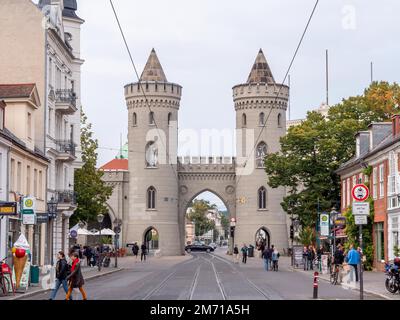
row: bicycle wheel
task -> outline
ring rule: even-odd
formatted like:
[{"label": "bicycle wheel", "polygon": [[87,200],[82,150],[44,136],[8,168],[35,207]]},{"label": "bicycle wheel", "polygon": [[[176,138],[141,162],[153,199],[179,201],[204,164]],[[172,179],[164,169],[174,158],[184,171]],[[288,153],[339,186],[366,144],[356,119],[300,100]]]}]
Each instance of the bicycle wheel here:
[{"label": "bicycle wheel", "polygon": [[331,271],[330,280],[330,281],[332,285],[336,285],[338,280],[338,271],[335,267],[335,269],[332,273]]},{"label": "bicycle wheel", "polygon": [[3,296],[7,296],[9,295],[9,291],[12,290],[12,286],[8,278],[7,278],[3,276],[3,277],[0,278],[0,294]]}]

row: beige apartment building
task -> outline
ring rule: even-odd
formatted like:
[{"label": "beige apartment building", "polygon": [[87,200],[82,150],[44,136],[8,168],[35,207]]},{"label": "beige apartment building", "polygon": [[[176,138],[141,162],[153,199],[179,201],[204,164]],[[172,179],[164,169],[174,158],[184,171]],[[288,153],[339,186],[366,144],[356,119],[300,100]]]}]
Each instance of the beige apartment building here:
[{"label": "beige apartment building", "polygon": [[[14,84],[12,85],[0,84],[0,100],[4,101],[5,105],[3,117],[4,120],[3,137],[8,140],[10,144],[7,164],[8,168],[8,201],[19,201],[21,196],[32,196],[36,198],[36,214],[46,213],[45,189],[46,191],[46,175],[49,162],[44,153],[40,151],[34,138],[36,129],[34,124],[41,105],[37,88],[35,84]],[[9,217],[8,240],[10,247],[18,238],[20,233],[24,233],[31,247],[32,259],[32,263],[36,265],[42,265],[45,263],[47,248],[47,224],[25,225],[16,217]]]}]

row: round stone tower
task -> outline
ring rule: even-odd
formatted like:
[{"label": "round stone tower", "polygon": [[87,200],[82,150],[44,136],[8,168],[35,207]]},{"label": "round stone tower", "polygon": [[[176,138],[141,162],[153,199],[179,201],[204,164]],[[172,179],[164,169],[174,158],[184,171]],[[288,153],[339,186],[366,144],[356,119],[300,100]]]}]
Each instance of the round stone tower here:
[{"label": "round stone tower", "polygon": [[236,114],[237,139],[236,144],[237,159],[236,176],[237,187],[236,192],[237,203],[236,216],[235,243],[240,246],[244,243],[255,245],[257,240],[265,239],[267,245],[274,245],[280,251],[288,249],[287,217],[280,204],[285,194],[285,188],[271,189],[266,182],[268,178],[264,166],[263,159],[267,153],[274,153],[280,150],[279,138],[286,134],[286,112],[289,96],[289,87],[285,85],[276,83],[266,59],[261,48],[246,83],[233,86],[233,97]]},{"label": "round stone tower", "polygon": [[139,246],[145,241],[149,249],[163,255],[176,255],[181,254],[181,247],[178,220],[177,148],[178,138],[177,123],[182,89],[180,85],[168,82],[154,49],[153,48],[140,79],[140,83],[136,82],[125,86],[125,96],[128,110],[129,180],[129,220],[123,225],[126,236],[126,243],[138,242]]}]

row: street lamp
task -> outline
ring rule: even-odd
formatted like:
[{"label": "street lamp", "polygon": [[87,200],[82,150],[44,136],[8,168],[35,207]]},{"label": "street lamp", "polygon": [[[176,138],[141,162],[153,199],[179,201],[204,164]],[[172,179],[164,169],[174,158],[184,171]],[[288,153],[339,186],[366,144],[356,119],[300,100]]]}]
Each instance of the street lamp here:
[{"label": "street lamp", "polygon": [[332,252],[332,256],[334,255],[336,246],[336,227],[335,222],[338,212],[336,211],[336,207],[333,207],[330,213],[331,220],[333,227],[333,241]]},{"label": "street lamp", "polygon": [[102,223],[104,219],[104,215],[103,214],[99,214],[98,216],[97,214],[97,221],[98,221],[100,225],[99,232],[99,238],[100,240],[99,239],[100,245],[100,253],[102,253],[102,249],[101,234]]},{"label": "street lamp", "polygon": [[[58,203],[53,196],[49,202],[47,202],[48,211],[49,221],[56,219],[57,215],[57,209]],[[52,221],[51,226],[52,233],[51,234],[52,239],[51,244],[51,249],[50,253],[51,259],[51,265],[55,264],[54,263],[54,256],[53,252],[54,248],[54,224]],[[49,238],[50,236],[50,231],[49,233]],[[51,241],[47,242],[50,243],[50,242]]]},{"label": "street lamp", "polygon": [[118,262],[117,258],[118,254],[119,246],[118,247],[119,234],[121,231],[122,220],[120,219],[115,219],[114,222],[115,228],[114,226],[115,238],[115,268],[119,267],[118,266]]}]

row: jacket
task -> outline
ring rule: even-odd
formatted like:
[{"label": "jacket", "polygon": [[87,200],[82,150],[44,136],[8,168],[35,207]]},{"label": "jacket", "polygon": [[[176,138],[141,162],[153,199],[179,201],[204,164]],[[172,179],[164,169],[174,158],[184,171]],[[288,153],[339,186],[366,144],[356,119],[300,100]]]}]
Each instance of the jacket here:
[{"label": "jacket", "polygon": [[334,255],[334,263],[335,265],[339,265],[343,264],[344,260],[344,255],[343,251],[338,249],[338,251],[337,249]]},{"label": "jacket", "polygon": [[139,247],[137,245],[133,245],[132,250],[133,254],[137,255],[139,251]]},{"label": "jacket", "polygon": [[81,270],[81,266],[79,261],[75,266],[74,270],[71,273],[67,278],[68,281],[70,281],[70,286],[73,288],[79,288],[83,286],[84,285],[84,281],[83,276]]},{"label": "jacket", "polygon": [[272,254],[271,249],[267,248],[263,251],[262,256],[262,258],[266,259],[270,259],[272,258]]},{"label": "jacket", "polygon": [[142,253],[147,254],[147,249],[146,245],[142,244],[141,247],[141,249]]},{"label": "jacket", "polygon": [[247,255],[248,251],[247,253],[248,249],[247,247],[242,247],[241,250],[242,254],[247,256]]},{"label": "jacket", "polygon": [[239,249],[236,247],[234,247],[234,249],[233,253],[235,254],[239,254]]},{"label": "jacket", "polygon": [[57,261],[56,268],[56,278],[61,281],[66,279],[68,275],[68,264],[66,260],[65,259],[61,259]]},{"label": "jacket", "polygon": [[350,250],[347,256],[347,260],[348,264],[355,265],[359,264],[360,262],[360,256],[358,252],[354,249],[354,248]]},{"label": "jacket", "polygon": [[272,260],[274,261],[278,261],[280,255],[279,252],[275,252],[275,250],[272,254]]}]

